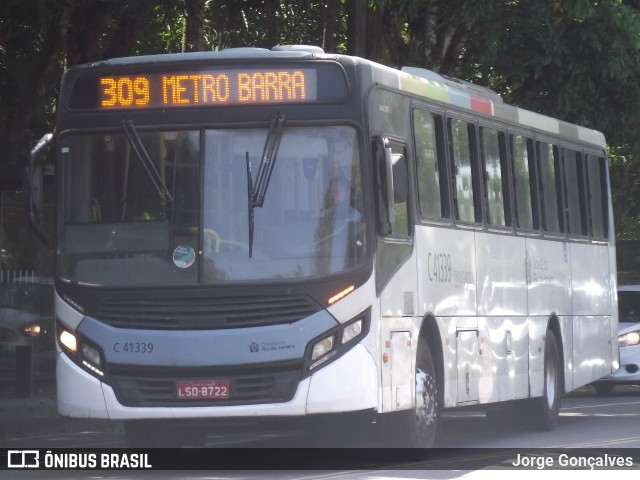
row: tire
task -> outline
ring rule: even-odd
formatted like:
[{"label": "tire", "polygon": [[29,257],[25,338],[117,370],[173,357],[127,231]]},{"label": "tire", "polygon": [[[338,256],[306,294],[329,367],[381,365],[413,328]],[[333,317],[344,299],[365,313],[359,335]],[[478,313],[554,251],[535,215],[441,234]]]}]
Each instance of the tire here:
[{"label": "tire", "polygon": [[543,396],[535,398],[531,400],[532,412],[530,419],[535,430],[542,431],[551,431],[557,426],[559,415],[562,389],[561,384],[560,357],[555,335],[551,330],[546,331],[544,363],[544,389]]},{"label": "tire", "polygon": [[439,403],[439,393],[434,360],[427,342],[422,339],[419,341],[416,362],[415,385],[415,408],[401,412],[402,420],[399,424],[402,430],[398,432],[398,437],[401,437],[401,445],[411,448],[431,448],[435,444],[438,428],[440,408]]},{"label": "tire", "polygon": [[611,395],[613,392],[615,385],[612,383],[596,383],[592,385],[598,395],[604,396]]},{"label": "tire", "polygon": [[206,438],[206,431],[197,429],[186,426],[168,425],[161,420],[132,420],[124,422],[124,427],[126,442],[129,448],[172,448],[186,446],[204,446]]}]

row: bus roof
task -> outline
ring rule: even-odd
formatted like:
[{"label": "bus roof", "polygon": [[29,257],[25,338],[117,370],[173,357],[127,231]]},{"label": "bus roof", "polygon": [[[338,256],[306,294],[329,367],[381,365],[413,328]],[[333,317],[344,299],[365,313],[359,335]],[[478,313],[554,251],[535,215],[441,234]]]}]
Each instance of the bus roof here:
[{"label": "bus roof", "polygon": [[116,58],[78,66],[78,68],[93,68],[103,66],[116,66],[147,65],[160,63],[195,62],[260,59],[285,60],[301,59],[340,60],[344,63],[366,64],[371,67],[373,84],[385,86],[436,102],[461,109],[490,118],[529,128],[604,148],[606,144],[604,135],[598,131],[566,122],[504,103],[498,94],[486,88],[460,80],[447,77],[423,68],[407,67],[400,69],[385,66],[366,59],[335,54],[326,54],[320,47],[304,45],[280,45],[270,49],[251,47],[231,48],[215,52],[195,52],[152,55]]},{"label": "bus roof", "polygon": [[295,47],[308,47],[272,50],[256,47],[242,47],[230,48],[219,51],[208,51],[146,55],[114,58],[82,65],[78,67],[115,66],[136,65],[146,65],[160,63],[194,62],[243,59],[289,59],[312,58],[320,56],[324,58],[335,58],[339,55],[326,54],[318,47],[308,46],[291,46]]},{"label": "bus roof", "polygon": [[373,82],[380,84],[443,104],[467,110],[473,113],[500,120],[516,125],[541,131],[604,148],[606,143],[604,135],[599,131],[580,126],[504,103],[498,94],[490,90],[470,83],[444,77],[425,69],[412,68],[400,70],[388,67],[371,62],[373,66]]}]

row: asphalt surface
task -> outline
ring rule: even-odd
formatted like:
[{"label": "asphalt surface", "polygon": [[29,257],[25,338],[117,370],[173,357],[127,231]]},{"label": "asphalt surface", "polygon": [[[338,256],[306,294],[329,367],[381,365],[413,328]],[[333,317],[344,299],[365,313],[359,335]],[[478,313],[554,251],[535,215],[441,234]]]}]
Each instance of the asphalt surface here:
[{"label": "asphalt surface", "polygon": [[81,431],[88,428],[116,429],[122,427],[120,422],[112,422],[100,420],[72,419],[60,416],[57,411],[57,405],[54,380],[35,382],[31,395],[25,398],[20,396],[14,382],[8,381],[0,381],[0,447],[11,447],[13,440],[46,433],[57,432],[63,433]]},{"label": "asphalt surface", "polygon": [[[24,441],[30,437],[55,433],[63,434],[68,433],[91,431],[110,432],[123,432],[123,425],[121,421],[114,421],[95,419],[74,419],[60,416],[57,411],[57,404],[54,378],[50,376],[45,379],[41,379],[34,383],[31,395],[25,398],[20,396],[14,380],[0,376],[0,448],[11,448],[20,440]],[[627,394],[632,395],[640,394],[640,387],[634,386],[617,387],[619,395]],[[584,387],[570,395],[574,397],[582,395],[594,396],[595,392],[589,387]]]}]

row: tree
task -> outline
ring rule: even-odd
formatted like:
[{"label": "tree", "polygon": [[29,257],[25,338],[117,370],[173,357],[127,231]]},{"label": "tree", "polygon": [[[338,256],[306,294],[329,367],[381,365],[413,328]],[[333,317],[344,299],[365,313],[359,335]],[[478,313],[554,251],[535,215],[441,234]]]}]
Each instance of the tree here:
[{"label": "tree", "polygon": [[[505,2],[489,21],[493,28],[489,29],[479,25],[473,33],[474,43],[467,46],[461,72],[464,77],[495,89],[509,102],[534,111],[603,131],[611,147],[610,161],[615,224],[618,238],[640,239],[640,151],[640,133],[637,127],[640,123],[640,86],[636,80],[640,75],[640,18],[637,2],[624,2],[617,0],[593,2],[585,0],[572,1],[551,0],[543,2]],[[527,21],[512,23],[513,17]]]},{"label": "tree", "polygon": [[[436,0],[376,0],[371,11],[369,23],[370,33],[367,52],[370,58],[400,66],[405,65],[420,66],[438,72],[450,75],[458,71],[471,34],[476,26],[481,24],[494,10],[500,3],[493,0],[452,0],[448,1]],[[379,38],[384,39],[381,45]]]},{"label": "tree", "polygon": [[3,3],[0,18],[0,88],[3,93],[0,97],[0,167],[1,185],[3,189],[20,187],[22,183],[22,170],[34,137],[52,129],[56,88],[49,87],[58,83],[62,71],[61,56],[63,37],[59,22],[61,15],[57,2],[30,2],[10,1]]},{"label": "tree", "polygon": [[185,2],[185,20],[183,50],[185,52],[201,51],[205,48],[205,12],[207,0],[193,0]]},{"label": "tree", "polygon": [[[635,138],[640,115],[636,106],[640,100],[640,86],[637,81],[640,70],[640,17],[637,10],[617,0],[594,2],[583,0],[574,1],[552,0],[544,2],[505,2],[489,21],[493,28],[477,25],[473,36],[475,41],[467,47],[460,71],[466,78],[491,87],[503,95],[507,101],[532,110],[603,131],[609,142],[618,145],[631,142]],[[514,18],[528,21],[513,23]]]},{"label": "tree", "polygon": [[640,140],[637,126],[640,122],[640,85],[636,82],[640,72],[640,0],[539,0],[534,2],[522,0],[158,0],[65,0],[6,0],[0,3],[0,88],[12,94],[0,95],[0,176],[14,187],[19,186],[30,148],[41,135],[54,127],[57,90],[64,67],[120,56],[251,46],[269,48],[277,44],[319,44],[329,52],[356,54],[391,65],[415,65],[469,80],[498,91],[509,103],[603,131],[614,148],[624,149],[624,162],[614,164],[627,174],[613,179],[624,179],[626,193],[615,196],[621,210],[631,205],[632,185],[640,184],[640,168],[635,168],[635,162],[640,162]]}]

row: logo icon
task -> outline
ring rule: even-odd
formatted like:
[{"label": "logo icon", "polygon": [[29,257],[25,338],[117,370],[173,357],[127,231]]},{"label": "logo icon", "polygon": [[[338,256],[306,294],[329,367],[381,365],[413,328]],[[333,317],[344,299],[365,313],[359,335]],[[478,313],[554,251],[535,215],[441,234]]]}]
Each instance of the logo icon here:
[{"label": "logo icon", "polygon": [[181,245],[176,247],[173,253],[173,261],[175,265],[179,268],[187,268],[191,266],[195,262],[196,256],[194,249],[190,246],[183,246]]},{"label": "logo icon", "polygon": [[39,468],[39,450],[8,450],[8,454],[7,465],[8,468]]},{"label": "logo icon", "polygon": [[254,353],[259,351],[259,344],[255,342],[252,342],[250,345],[250,352]]}]

